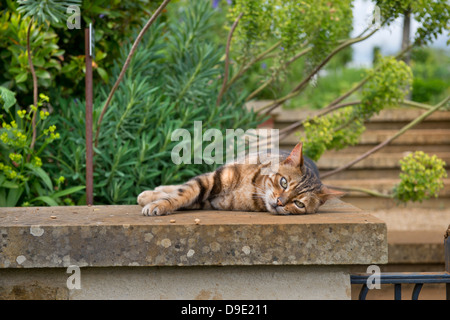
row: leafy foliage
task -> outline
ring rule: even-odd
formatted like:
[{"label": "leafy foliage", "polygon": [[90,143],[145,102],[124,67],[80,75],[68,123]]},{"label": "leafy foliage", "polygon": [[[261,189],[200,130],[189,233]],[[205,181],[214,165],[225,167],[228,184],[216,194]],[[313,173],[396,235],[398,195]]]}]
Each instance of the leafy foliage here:
[{"label": "leafy foliage", "polygon": [[359,140],[360,135],[365,131],[364,122],[359,118],[355,117],[355,111],[351,108],[345,108],[331,115],[316,117],[304,124],[304,146],[306,155],[316,162],[320,157],[326,150],[334,149],[339,150],[351,145],[356,144]]},{"label": "leafy foliage", "polygon": [[444,187],[442,179],[448,177],[445,168],[445,162],[437,157],[436,155],[430,156],[421,151],[417,151],[408,155],[400,161],[401,169],[400,177],[401,181],[394,189],[394,197],[402,202],[413,201],[420,201],[428,199],[432,197],[437,197],[439,192]]},{"label": "leafy foliage", "polygon": [[16,10],[20,13],[24,14],[24,18],[31,17],[36,20],[39,25],[50,24],[50,23],[62,25],[64,22],[67,17],[65,14],[68,7],[73,6],[77,6],[81,4],[81,0],[60,1],[50,0],[39,1],[35,0],[18,0],[19,8]]},{"label": "leafy foliage", "polygon": [[[115,62],[119,58],[122,47],[128,43],[132,36],[134,30],[140,26],[142,18],[147,17],[160,1],[143,1],[97,0],[91,1],[69,0],[65,1],[48,0],[44,1],[4,1],[0,3],[0,85],[16,92],[29,93],[32,86],[32,81],[27,63],[26,46],[26,34],[29,21],[33,17],[31,44],[31,49],[40,87],[45,88],[52,102],[62,95],[83,96],[85,67],[84,60],[84,29],[88,23],[93,22],[95,30],[96,50],[93,67],[94,75],[94,82],[101,84],[109,83],[109,73]],[[69,5],[79,5],[81,13],[81,29],[75,29],[69,30],[66,25],[66,21],[73,13],[67,10]],[[30,95],[21,94],[16,97],[20,105],[27,105],[33,103]]]},{"label": "leafy foliage", "polygon": [[331,1],[323,0],[317,1],[271,0],[267,1],[249,0],[236,0],[228,15],[230,21],[234,21],[240,13],[244,13],[235,32],[234,40],[236,44],[233,47],[237,61],[242,64],[249,61],[253,57],[258,55],[268,44],[279,43],[278,50],[274,52],[273,67],[268,72],[277,74],[285,72],[283,63],[294,56],[299,50],[307,44],[312,48],[309,61],[308,59],[310,69],[326,56],[342,38],[346,38],[351,30],[352,12],[352,0]]},{"label": "leafy foliage", "polygon": [[[60,137],[55,125],[48,125],[49,119],[49,113],[45,108],[49,101],[48,97],[42,94],[37,106],[31,106],[30,111],[18,109],[15,115],[11,112],[11,107],[16,104],[14,93],[3,87],[0,87],[1,98],[3,106],[3,111],[0,115],[2,126],[0,130],[0,207],[22,205],[54,205],[71,204],[72,200],[67,196],[84,188],[84,186],[76,186],[65,188],[65,178],[61,175],[52,181],[52,176],[42,169],[43,162],[41,158],[44,150]],[[38,137],[36,141],[37,151],[30,149],[32,131],[31,120],[35,114],[37,118]]]},{"label": "leafy foliage", "polygon": [[[256,115],[244,108],[243,97],[229,91],[224,97],[220,105],[216,107],[216,99],[222,83],[220,76],[223,71],[223,48],[204,40],[212,36],[209,30],[216,16],[208,1],[198,1],[194,5],[184,6],[178,16],[171,18],[165,23],[160,20],[149,29],[138,48],[104,118],[96,150],[94,178],[94,195],[96,203],[134,204],[138,193],[162,184],[182,183],[193,176],[212,169],[213,165],[201,164],[189,164],[173,165],[170,152],[178,142],[170,140],[174,129],[185,128],[194,136],[194,121],[202,121],[203,130],[211,128],[225,129],[255,127],[258,122]],[[62,126],[61,135],[58,146],[49,154],[56,161],[45,164],[48,171],[61,170],[71,184],[84,184],[84,110],[77,101],[60,99],[58,107],[59,115],[53,119]],[[108,94],[106,88],[97,92],[94,104],[94,123]],[[116,78],[129,50],[128,46],[123,48],[121,58],[116,64],[111,75],[112,80]]]},{"label": "leafy foliage", "polygon": [[[26,48],[27,30],[31,18],[25,18],[16,13],[7,12],[0,17],[0,42],[2,46],[7,46],[9,50],[2,50],[0,54],[2,58],[0,64],[0,70],[5,71],[0,74],[0,82],[9,89],[14,88],[21,93],[28,93],[32,91],[32,86],[30,70]],[[44,88],[48,88],[55,85],[52,74],[60,72],[64,52],[58,45],[58,39],[55,33],[51,29],[45,30],[45,26],[31,25],[30,44],[33,55],[32,59],[40,86]],[[25,103],[23,97],[20,102]],[[32,100],[26,100],[27,103]]]},{"label": "leafy foliage", "polygon": [[413,71],[414,77],[412,88],[412,100],[414,101],[435,104],[442,100],[446,96],[450,94],[450,69],[441,67],[444,65],[450,65],[450,55],[444,50],[429,48],[414,48],[411,54],[411,67]]},{"label": "leafy foliage", "polygon": [[412,80],[412,76],[410,68],[403,61],[399,61],[391,57],[379,57],[378,64],[375,68],[368,71],[368,75],[370,79],[361,92],[362,98],[360,103],[355,106],[346,108],[329,115],[318,117],[311,119],[304,124],[304,134],[305,150],[306,154],[314,160],[318,160],[325,151],[333,149],[338,150],[342,149],[350,145],[355,145],[359,140],[360,135],[365,131],[364,122],[374,115],[379,113],[384,107],[398,104],[405,97]]},{"label": "leafy foliage", "polygon": [[420,46],[428,44],[446,29],[448,36],[450,32],[448,28],[448,22],[450,19],[450,2],[443,0],[410,0],[410,4],[413,15],[420,25],[416,32],[415,39],[415,43]]},{"label": "leafy foliage", "polygon": [[388,24],[392,23],[395,19],[409,11],[414,19],[420,24],[414,36],[414,44],[420,46],[428,44],[446,29],[448,33],[448,26],[447,24],[450,18],[450,4],[445,0],[404,0],[400,1],[394,0],[378,0],[374,2],[380,9],[381,16],[383,21]]},{"label": "leafy foliage", "polygon": [[363,120],[367,120],[372,116],[379,113],[384,107],[396,105],[404,99],[412,83],[412,73],[410,67],[402,61],[399,61],[392,57],[379,57],[374,69],[368,71],[368,75],[370,79],[367,84],[363,87],[362,94],[362,104],[355,109],[355,111]]}]

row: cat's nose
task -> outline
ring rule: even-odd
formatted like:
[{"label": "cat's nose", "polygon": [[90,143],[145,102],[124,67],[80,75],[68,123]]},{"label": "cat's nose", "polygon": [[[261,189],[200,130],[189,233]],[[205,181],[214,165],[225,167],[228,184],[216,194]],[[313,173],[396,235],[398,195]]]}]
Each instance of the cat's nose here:
[{"label": "cat's nose", "polygon": [[282,199],[278,197],[277,200],[277,205],[280,206],[284,206],[284,205],[281,200]]}]

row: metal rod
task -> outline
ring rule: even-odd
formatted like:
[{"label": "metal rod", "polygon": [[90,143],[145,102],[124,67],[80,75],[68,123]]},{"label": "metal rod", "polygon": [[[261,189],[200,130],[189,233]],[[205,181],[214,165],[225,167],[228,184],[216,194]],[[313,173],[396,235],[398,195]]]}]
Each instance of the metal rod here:
[{"label": "metal rod", "polygon": [[368,294],[369,289],[367,285],[368,284],[363,284],[363,285],[359,294],[359,300],[366,300],[367,292]]},{"label": "metal rod", "polygon": [[[444,238],[444,250],[445,268],[445,272],[449,273],[450,275],[450,225],[449,225],[445,235]],[[446,283],[446,300],[450,300],[450,283]]]},{"label": "metal rod", "polygon": [[86,115],[86,120],[85,124],[86,130],[86,201],[87,205],[93,205],[94,200],[93,199],[93,121],[92,117],[93,109],[93,92],[92,69],[91,43],[90,34],[90,28],[85,28],[85,61],[86,65],[85,84]]},{"label": "metal rod", "polygon": [[397,300],[401,300],[401,284],[397,283],[394,286],[394,291],[395,291],[394,295],[394,299]]},{"label": "metal rod", "polygon": [[416,284],[415,284],[412,295],[412,300],[418,300],[420,292],[423,286],[423,284],[422,283],[418,283]]}]

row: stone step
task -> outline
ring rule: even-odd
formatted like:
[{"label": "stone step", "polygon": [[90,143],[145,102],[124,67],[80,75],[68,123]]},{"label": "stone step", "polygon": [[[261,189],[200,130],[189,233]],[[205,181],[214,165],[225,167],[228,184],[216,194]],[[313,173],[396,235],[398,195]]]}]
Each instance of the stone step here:
[{"label": "stone step", "polygon": [[417,208],[435,210],[442,210],[446,208],[450,208],[450,197],[441,197],[425,200],[421,202],[409,202],[405,204],[401,203],[399,204],[397,200],[370,196],[356,196],[346,195],[341,198],[342,200],[355,206],[361,209],[370,211],[375,210],[382,210],[402,208],[405,209],[415,209]]},{"label": "stone step", "polygon": [[[400,171],[398,168],[384,169],[357,169],[351,168],[335,174],[325,179],[342,180],[348,180],[348,179],[352,180],[357,179],[361,180],[370,179],[377,179],[381,177],[391,179],[398,179]],[[320,174],[325,174],[331,170],[320,170]]]},{"label": "stone step", "polygon": [[[366,130],[399,130],[408,124],[410,122],[406,122],[400,121],[402,122],[366,122],[365,124]],[[450,121],[424,121],[414,126],[414,130],[431,129],[446,129],[450,128]]]},{"label": "stone step", "polygon": [[443,240],[449,225],[450,217],[450,209],[426,209],[421,206],[414,208],[397,207],[385,210],[377,210],[371,211],[371,214],[385,222],[388,230],[389,258],[389,263],[414,264],[418,263],[423,264],[438,263],[442,264],[445,262]]},{"label": "stone step", "polygon": [[[376,153],[363,160],[355,164],[352,168],[357,169],[367,169],[371,168],[376,169],[389,169],[400,168],[399,160],[401,160],[407,153],[392,153],[386,154],[380,153]],[[342,166],[346,164],[355,159],[358,156],[354,154],[348,154],[344,152],[328,157],[321,157],[317,163],[319,170],[325,170],[334,169]],[[435,155],[443,160],[448,164],[450,164],[450,152],[436,152]]]},{"label": "stone step", "polygon": [[[374,115],[370,120],[370,122],[409,122],[415,119],[426,111],[425,110],[408,108],[398,108],[394,109],[386,109],[381,111],[378,115]],[[278,108],[271,113],[275,122],[283,123],[290,123],[311,117],[312,117],[320,111],[318,110],[296,109],[289,110],[287,109]],[[429,116],[424,121],[430,122],[437,121],[439,122],[444,121],[450,121],[450,111],[438,111]],[[263,106],[265,102],[260,105]]]},{"label": "stone step", "polygon": [[[391,145],[402,145],[406,144],[411,145],[425,144],[432,145],[450,145],[450,128],[448,129],[438,129],[440,130],[428,129],[420,130],[412,129],[406,132],[391,143]],[[360,140],[360,144],[378,144],[382,142],[396,134],[398,130],[370,130],[363,133]]]},{"label": "stone step", "polygon": [[[446,152],[450,151],[450,146],[446,145],[387,145],[376,153],[383,153],[387,154],[394,153],[404,153],[406,154],[417,151],[422,151],[426,153],[433,154],[437,152]],[[347,154],[355,154],[355,156],[362,154],[368,151],[374,147],[374,145],[356,145],[354,146],[350,146],[342,150],[330,150],[325,152],[321,157],[332,157],[339,156],[339,154],[343,152]],[[291,144],[280,144],[280,149],[291,150],[295,146]]]},{"label": "stone step", "polygon": [[[405,126],[410,122],[406,121],[388,122],[378,121],[374,122],[370,121],[365,123],[366,130],[399,130]],[[431,129],[446,129],[450,128],[450,121],[443,120],[441,121],[428,121],[424,121],[414,126],[414,130]],[[273,123],[273,127],[276,129],[283,129],[289,126],[297,120],[291,120],[291,122],[280,122],[275,120]]]},{"label": "stone step", "polygon": [[[393,187],[399,183],[401,179],[378,178],[380,179],[333,179],[324,179],[322,182],[327,185],[331,186],[342,187],[354,187],[367,189],[376,191],[384,194],[388,194],[392,192]],[[450,179],[444,179],[444,188],[439,192],[439,197],[450,197]],[[351,197],[367,197],[368,194],[354,191],[348,191],[346,196]]]},{"label": "stone step", "polygon": [[[438,129],[440,130],[427,129],[419,130],[415,129],[411,129],[390,143],[390,145],[449,145],[449,151],[450,149],[450,129]],[[377,145],[396,134],[398,130],[370,130],[365,132],[361,135],[359,144]],[[280,146],[294,146],[300,141],[300,137],[297,134],[293,133],[280,141]]]},{"label": "stone step", "polygon": [[[405,121],[409,122],[415,119],[427,111],[425,110],[413,108],[396,108],[394,109],[385,109],[381,111],[378,115],[373,116],[370,120],[372,122],[384,122],[388,121],[392,122]],[[432,114],[423,121],[450,121],[450,111],[437,111]]]},{"label": "stone step", "polygon": [[[374,122],[372,123],[365,123],[366,131],[377,130],[393,130],[397,131],[399,130],[408,124],[408,122]],[[450,128],[450,121],[431,121],[429,122],[423,122],[418,124],[414,126],[414,130],[423,130],[432,129],[437,130],[439,129],[444,130]],[[291,125],[291,123],[275,122],[272,128],[281,130]],[[298,129],[297,132],[303,132],[303,129]]]},{"label": "stone step", "polygon": [[[325,179],[342,180],[352,180],[357,179],[361,180],[372,179],[379,179],[380,177],[388,179],[399,179],[400,169],[393,169],[349,169],[335,174]],[[331,170],[320,170],[320,174],[324,175]],[[448,176],[450,177],[450,173],[447,169]]]}]

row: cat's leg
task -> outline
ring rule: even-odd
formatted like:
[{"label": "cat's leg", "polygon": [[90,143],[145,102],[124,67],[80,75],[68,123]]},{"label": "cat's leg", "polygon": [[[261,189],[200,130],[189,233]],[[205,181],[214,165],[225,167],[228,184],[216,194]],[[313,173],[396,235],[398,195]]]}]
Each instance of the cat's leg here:
[{"label": "cat's leg", "polygon": [[167,193],[158,191],[150,190],[146,190],[148,191],[144,191],[138,195],[137,200],[138,204],[143,207],[143,206],[147,205],[147,204],[167,196]]},{"label": "cat's leg", "polygon": [[[162,187],[158,190],[170,191],[169,193],[164,192],[162,197],[145,204],[142,213],[147,216],[152,215],[162,215],[169,214],[176,210],[183,208],[201,208],[201,206],[209,196],[214,188],[214,172],[212,173],[208,173],[198,176],[179,186],[168,186],[171,188],[163,189]],[[158,192],[163,192],[161,191],[155,191]]]},{"label": "cat's leg", "polygon": [[180,187],[177,185],[168,185],[166,186],[161,186],[157,187],[153,190],[149,190],[145,191],[138,195],[137,200],[138,204],[142,206],[144,206],[151,202],[161,199],[168,196],[168,194]]},{"label": "cat's leg", "polygon": [[154,191],[157,191],[166,193],[170,193],[174,191],[175,190],[181,186],[179,185],[163,185],[155,188]]}]

